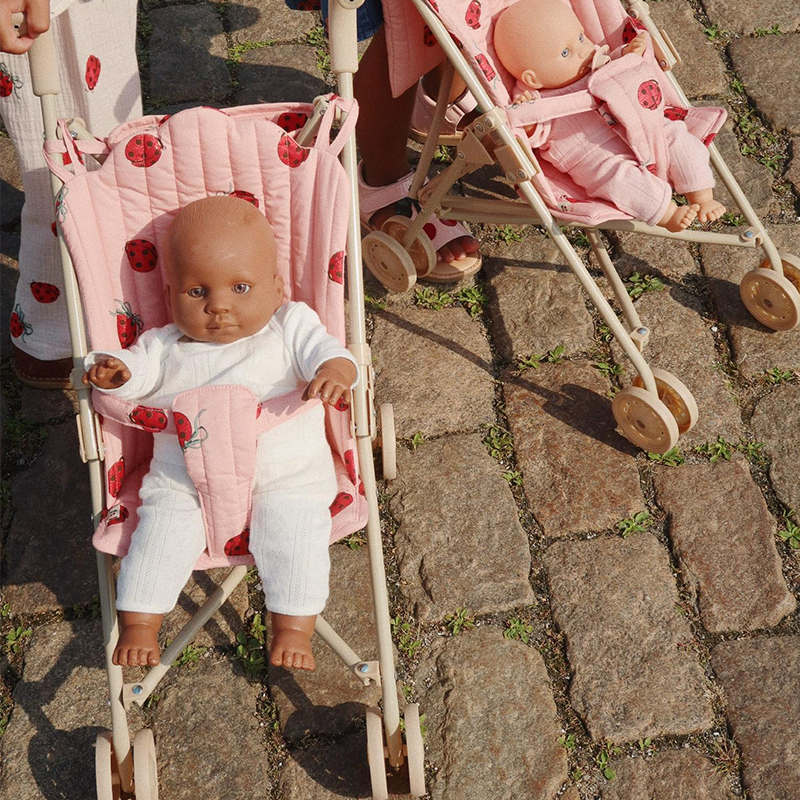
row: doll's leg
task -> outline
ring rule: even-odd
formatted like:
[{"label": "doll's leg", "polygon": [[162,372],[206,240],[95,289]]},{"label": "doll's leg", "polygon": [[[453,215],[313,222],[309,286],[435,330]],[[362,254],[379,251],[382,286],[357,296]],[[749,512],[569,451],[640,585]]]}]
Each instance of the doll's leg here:
[{"label": "doll's leg", "polygon": [[[57,241],[50,228],[54,221],[52,196],[47,169],[42,154],[42,122],[39,100],[32,93],[27,57],[3,54],[4,69],[12,76],[12,88],[9,94],[0,98],[0,111],[18,154],[25,194],[19,261],[20,278],[16,289],[15,310],[24,323],[23,333],[13,340],[15,366],[22,381],[42,388],[61,385],[72,366],[71,354]],[[73,4],[52,21],[57,48],[61,93],[56,100],[60,117],[83,117],[92,133],[103,136],[126,119],[141,114],[140,84],[135,48],[136,0],[94,0]],[[47,295],[47,302],[38,301],[31,288],[32,284],[48,284],[56,288]]]},{"label": "doll's leg", "polygon": [[120,638],[113,656],[114,663],[136,665],[156,665],[159,661],[158,633],[163,615],[174,607],[181,591],[191,574],[194,564],[206,546],[204,526],[198,498],[188,477],[179,467],[153,462],[150,473],[145,477],[140,493],[142,504],[138,511],[138,525],[132,537],[128,554],[122,559],[117,586],[117,605],[120,621]]},{"label": "doll's leg", "polygon": [[310,642],[317,614],[323,610],[327,599],[330,564],[328,549],[331,527],[330,506],[336,495],[336,481],[329,450],[316,459],[288,462],[284,480],[273,481],[267,490],[254,494],[251,521],[250,548],[256,562],[264,590],[266,605],[271,614],[270,660],[273,665],[313,670],[315,665]]},{"label": "doll's leg", "polygon": [[676,192],[685,195],[690,204],[696,204],[698,208],[697,216],[700,222],[712,222],[720,218],[725,213],[726,207],[713,198],[713,189],[715,182],[709,163],[709,155],[706,146],[698,139],[689,133],[683,121],[665,121],[665,132],[670,158],[669,178]]},{"label": "doll's leg", "polygon": [[677,232],[687,227],[696,217],[697,208],[692,206],[678,206],[671,200],[672,188],[667,182],[657,177],[636,162],[622,141],[611,140],[582,160],[570,172],[570,176],[593,197],[605,199],[614,204],[617,208],[635,218],[652,225],[658,225]]}]

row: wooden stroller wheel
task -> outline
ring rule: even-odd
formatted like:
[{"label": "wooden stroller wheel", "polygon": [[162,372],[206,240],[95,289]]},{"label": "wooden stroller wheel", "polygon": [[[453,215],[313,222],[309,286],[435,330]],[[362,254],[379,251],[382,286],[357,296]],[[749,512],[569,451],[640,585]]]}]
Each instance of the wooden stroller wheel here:
[{"label": "wooden stroller wheel", "polygon": [[135,735],[133,743],[133,760],[135,795],[136,800],[158,800],[158,782],[155,746],[152,729],[144,728]]},{"label": "wooden stroller wheel", "polygon": [[614,398],[611,406],[616,421],[623,433],[631,442],[645,451],[664,454],[676,446],[679,435],[677,423],[674,416],[663,402],[642,388],[630,386],[621,390]]},{"label": "wooden stroller wheel", "polygon": [[[427,276],[434,268],[437,262],[437,257],[431,241],[427,234],[422,231],[412,244],[408,251],[414,265],[418,278]],[[392,216],[381,226],[381,230],[399,242],[403,240],[412,222],[410,218],[402,216]]]},{"label": "wooden stroller wheel", "polygon": [[406,745],[406,761],[408,770],[410,789],[411,797],[420,797],[426,794],[424,760],[424,746],[420,723],[419,706],[415,702],[406,706],[404,714]]},{"label": "wooden stroller wheel", "polygon": [[[699,414],[697,404],[693,396],[689,390],[678,378],[668,371],[659,369],[652,369],[657,388],[659,398],[666,406],[672,414],[676,421],[680,436],[686,433],[696,424]],[[638,373],[632,382],[634,386],[644,389],[644,381]]]},{"label": "wooden stroller wheel", "polygon": [[[740,295],[749,312],[765,326],[774,330],[785,331],[796,327],[800,319],[800,292],[789,277],[780,275],[774,270],[762,267],[747,273],[742,280],[740,286]],[[794,269],[790,272],[794,276]]]},{"label": "wooden stroller wheel", "polygon": [[112,735],[110,731],[101,731],[95,741],[95,764],[97,800],[120,800],[120,782],[115,755],[114,756]]},{"label": "wooden stroller wheel", "polygon": [[367,267],[382,285],[393,292],[400,293],[408,291],[416,282],[417,273],[411,257],[399,242],[383,231],[373,231],[363,239],[362,244],[364,261]]},{"label": "wooden stroller wheel", "polygon": [[383,723],[380,709],[376,707],[366,707],[367,754],[370,773],[372,793],[372,800],[388,800],[388,793],[384,749]]},{"label": "wooden stroller wheel", "polygon": [[395,424],[392,404],[386,403],[380,405],[379,410],[382,450],[383,479],[388,480],[393,480],[397,477],[396,454],[397,447],[396,442]]}]

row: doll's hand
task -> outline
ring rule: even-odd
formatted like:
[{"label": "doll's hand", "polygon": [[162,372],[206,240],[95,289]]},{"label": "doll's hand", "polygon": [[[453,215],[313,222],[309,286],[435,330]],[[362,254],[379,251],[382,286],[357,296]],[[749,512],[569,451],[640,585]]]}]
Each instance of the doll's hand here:
[{"label": "doll's hand", "polygon": [[633,40],[623,47],[622,52],[621,50],[623,56],[633,53],[639,55],[643,55],[647,46],[645,32],[640,32]]},{"label": "doll's hand", "polygon": [[109,358],[101,362],[95,363],[84,375],[82,380],[83,384],[88,386],[90,383],[95,386],[102,389],[117,389],[131,379],[131,373],[123,363],[115,358]]},{"label": "doll's hand", "polygon": [[356,369],[353,363],[345,358],[333,358],[323,363],[319,368],[314,378],[309,385],[307,391],[307,398],[313,398],[319,395],[322,401],[334,406],[338,401],[349,389],[356,377]]},{"label": "doll's hand", "polygon": [[520,94],[516,95],[513,99],[514,104],[530,101],[534,99],[530,91],[526,90],[526,91]]},{"label": "doll's hand", "polygon": [[[0,0],[0,51],[15,54],[26,53],[37,36],[49,29],[50,21],[50,0]],[[19,12],[24,12],[26,16],[27,30],[26,34],[20,37],[11,22],[11,14]]]}]

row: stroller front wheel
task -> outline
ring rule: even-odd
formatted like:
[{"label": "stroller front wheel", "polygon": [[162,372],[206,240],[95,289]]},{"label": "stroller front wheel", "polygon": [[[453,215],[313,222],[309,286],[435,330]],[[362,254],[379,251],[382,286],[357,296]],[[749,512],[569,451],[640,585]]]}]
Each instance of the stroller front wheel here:
[{"label": "stroller front wheel", "polygon": [[144,728],[137,732],[134,738],[133,745],[135,800],[158,800],[158,787],[157,766],[154,739],[152,729]]},{"label": "stroller front wheel", "polygon": [[774,330],[785,331],[796,327],[800,321],[800,291],[791,277],[800,285],[800,269],[785,261],[782,255],[783,266],[785,271],[783,277],[772,269],[761,267],[746,274],[740,283],[740,293],[742,300],[750,313],[765,326]]},{"label": "stroller front wheel", "polygon": [[370,774],[372,794],[372,800],[388,800],[388,792],[386,772],[384,742],[382,715],[380,709],[376,707],[366,707],[367,756]]},{"label": "stroller front wheel", "polygon": [[642,388],[630,386],[622,389],[614,398],[612,405],[613,414],[624,436],[637,446],[646,451],[660,454],[664,454],[676,446],[679,435],[678,425],[675,418],[665,403]]},{"label": "stroller front wheel", "polygon": [[112,735],[110,731],[101,731],[95,741],[95,767],[97,800],[120,800],[120,780],[113,748]]},{"label": "stroller front wheel", "polygon": [[364,262],[370,271],[384,287],[395,293],[402,293],[408,291],[416,282],[417,272],[411,257],[401,244],[388,234],[382,231],[372,231],[362,241]]},{"label": "stroller front wheel", "polygon": [[[654,368],[652,372],[655,380],[659,399],[663,402],[672,414],[676,421],[680,436],[686,433],[696,424],[699,414],[697,403],[689,390],[678,378],[668,371]],[[639,374],[632,381],[634,386],[644,389],[644,382]]]}]

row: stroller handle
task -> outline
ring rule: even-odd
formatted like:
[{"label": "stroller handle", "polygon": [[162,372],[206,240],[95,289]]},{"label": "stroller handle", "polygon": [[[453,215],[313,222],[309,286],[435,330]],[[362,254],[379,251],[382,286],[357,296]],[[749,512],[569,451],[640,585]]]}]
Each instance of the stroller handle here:
[{"label": "stroller handle", "polygon": [[[28,52],[31,74],[32,87],[34,95],[38,97],[45,95],[56,95],[60,93],[60,83],[57,64],[55,45],[51,26],[48,30],[37,37],[32,44]],[[24,34],[26,28],[25,15],[21,13],[12,14],[12,24],[19,27],[20,34]]]}]

